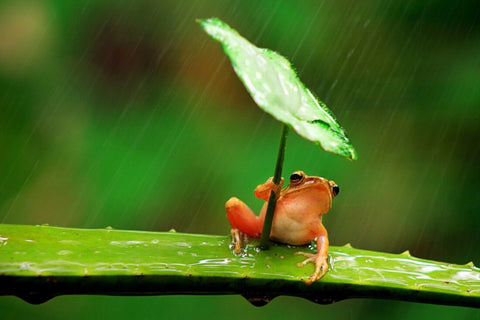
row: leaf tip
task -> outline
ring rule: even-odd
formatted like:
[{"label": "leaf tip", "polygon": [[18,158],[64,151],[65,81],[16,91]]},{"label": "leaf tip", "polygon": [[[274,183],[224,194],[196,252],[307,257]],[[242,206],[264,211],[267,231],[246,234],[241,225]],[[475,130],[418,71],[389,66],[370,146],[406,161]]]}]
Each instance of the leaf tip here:
[{"label": "leaf tip", "polygon": [[213,37],[218,31],[218,28],[222,28],[229,29],[231,28],[224,22],[221,19],[214,17],[210,18],[208,18],[200,19],[201,18],[196,19],[196,22],[199,23],[206,32]]},{"label": "leaf tip", "polygon": [[355,149],[351,148],[348,159],[352,161],[354,161],[358,159],[358,155]]},{"label": "leaf tip", "polygon": [[409,250],[406,250],[400,254],[406,256],[408,257],[412,257],[412,256]]},{"label": "leaf tip", "polygon": [[222,21],[221,20],[215,17],[211,17],[213,18],[197,18],[195,21],[201,25],[204,26],[208,24],[217,24]]}]

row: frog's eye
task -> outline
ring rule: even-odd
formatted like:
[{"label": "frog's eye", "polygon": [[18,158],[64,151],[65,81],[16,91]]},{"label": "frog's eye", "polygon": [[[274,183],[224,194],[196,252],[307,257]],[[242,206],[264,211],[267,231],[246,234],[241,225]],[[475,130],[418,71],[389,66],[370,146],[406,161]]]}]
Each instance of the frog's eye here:
[{"label": "frog's eye", "polygon": [[299,171],[295,172],[290,176],[290,183],[293,184],[297,184],[301,182],[303,180],[304,176],[303,172],[297,172]]},{"label": "frog's eye", "polygon": [[338,185],[334,185],[332,188],[333,193],[334,197],[338,195],[339,193],[339,187]]}]

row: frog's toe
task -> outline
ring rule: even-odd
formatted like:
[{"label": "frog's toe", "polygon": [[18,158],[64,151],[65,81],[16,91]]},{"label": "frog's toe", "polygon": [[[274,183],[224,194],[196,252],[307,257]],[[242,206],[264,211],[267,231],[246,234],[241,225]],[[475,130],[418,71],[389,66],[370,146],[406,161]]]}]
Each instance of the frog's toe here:
[{"label": "frog's toe", "polygon": [[295,251],[295,255],[302,255],[310,258],[316,255],[316,254],[302,252],[300,251],[296,252]]},{"label": "frog's toe", "polygon": [[328,269],[328,265],[326,261],[326,260],[319,262],[315,262],[315,270],[314,274],[312,274],[306,282],[307,285],[309,285],[321,278],[322,278]]},{"label": "frog's toe", "polygon": [[234,249],[234,253],[236,254],[240,254],[241,253],[242,243],[242,235],[240,230],[233,228],[231,230],[232,241],[232,245]]},{"label": "frog's toe", "polygon": [[302,255],[307,257],[307,259],[301,262],[297,263],[297,266],[300,267],[301,267],[307,264],[308,263],[313,261],[314,262],[316,258],[316,255],[314,254],[302,252],[295,252],[296,255]]},{"label": "frog's toe", "polygon": [[310,285],[314,282],[320,278],[320,277],[315,274],[312,274],[309,278],[309,279],[304,282],[308,285]]},{"label": "frog's toe", "polygon": [[307,257],[307,259],[297,264],[298,267],[301,267],[310,262],[313,262],[315,265],[315,272],[305,281],[307,285],[309,285],[321,278],[325,274],[328,269],[328,265],[325,257],[320,256],[319,254],[314,254],[301,252],[297,252],[294,254],[302,255]]}]

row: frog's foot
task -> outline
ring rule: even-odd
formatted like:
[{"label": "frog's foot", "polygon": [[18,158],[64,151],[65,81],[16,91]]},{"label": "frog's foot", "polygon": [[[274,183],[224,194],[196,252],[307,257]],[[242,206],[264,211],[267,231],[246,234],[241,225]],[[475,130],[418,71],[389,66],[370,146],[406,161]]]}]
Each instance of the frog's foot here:
[{"label": "frog's foot", "polygon": [[264,185],[265,188],[269,189],[274,192],[278,199],[278,197],[280,197],[281,190],[284,182],[283,176],[280,181],[279,184],[275,184],[273,181],[273,177],[270,177],[266,182]]},{"label": "frog's foot", "polygon": [[282,177],[278,185],[273,182],[273,177],[270,177],[265,183],[257,186],[254,191],[255,196],[260,199],[267,201],[269,200],[270,194],[272,191],[276,194],[277,198],[281,196],[281,191],[284,181]]},{"label": "frog's foot", "polygon": [[232,228],[231,231],[232,241],[232,245],[234,249],[234,253],[237,254],[241,254],[242,244],[243,233],[238,229]]},{"label": "frog's foot", "polygon": [[326,272],[328,268],[327,260],[326,258],[328,257],[318,254],[314,254],[301,252],[297,252],[294,254],[306,256],[308,258],[307,259],[297,264],[298,267],[301,267],[305,265],[310,262],[313,262],[315,265],[315,270],[314,274],[311,275],[307,281],[306,279],[306,284],[310,285],[311,284],[322,277]]}]

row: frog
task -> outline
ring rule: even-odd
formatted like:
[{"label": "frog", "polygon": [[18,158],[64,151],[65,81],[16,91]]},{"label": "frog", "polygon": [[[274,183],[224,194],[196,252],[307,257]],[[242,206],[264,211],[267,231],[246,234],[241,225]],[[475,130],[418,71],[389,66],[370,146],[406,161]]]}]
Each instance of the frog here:
[{"label": "frog", "polygon": [[235,254],[240,254],[242,250],[242,238],[246,237],[257,238],[261,237],[263,227],[270,194],[272,191],[277,195],[277,201],[270,236],[271,240],[288,245],[301,246],[307,245],[316,239],[317,249],[316,254],[301,252],[294,253],[308,258],[296,265],[301,267],[311,262],[315,264],[315,272],[304,282],[311,284],[324,276],[328,268],[327,258],[329,246],[328,233],[322,222],[322,216],[330,210],[333,198],[339,194],[339,187],[334,181],[316,176],[308,176],[302,171],[294,171],[289,178],[289,184],[283,189],[284,179],[277,185],[273,182],[273,177],[268,178],[266,182],[257,186],[254,191],[254,196],[265,201],[258,217],[244,202],[235,197],[231,197],[225,204],[226,215],[231,227],[232,243]]}]

